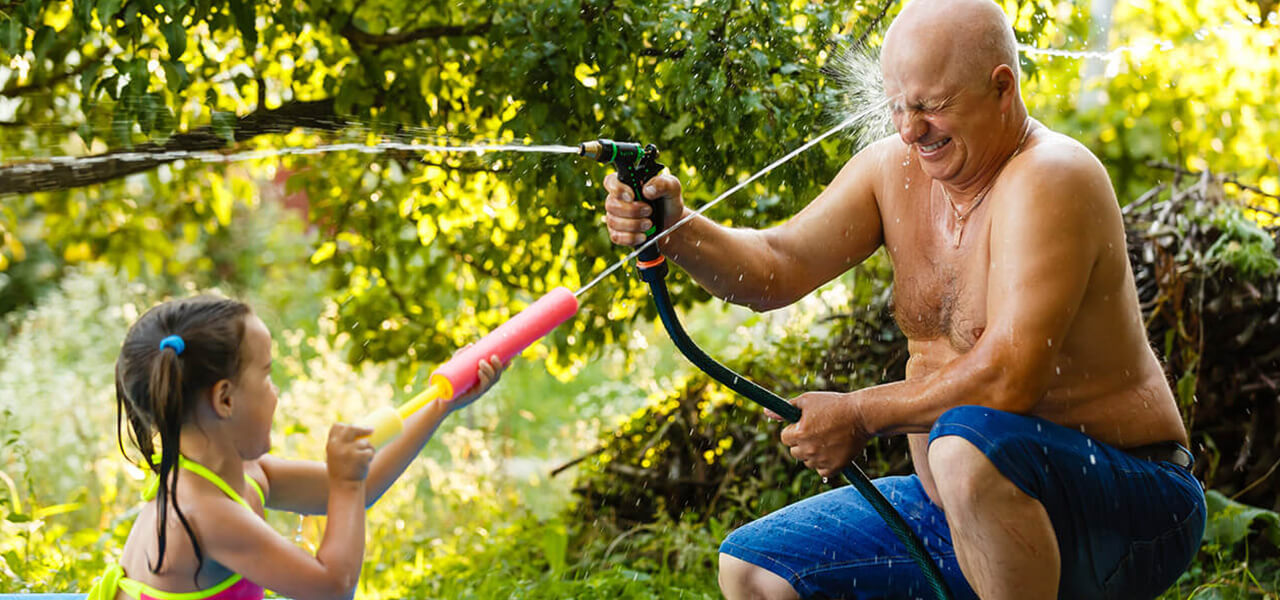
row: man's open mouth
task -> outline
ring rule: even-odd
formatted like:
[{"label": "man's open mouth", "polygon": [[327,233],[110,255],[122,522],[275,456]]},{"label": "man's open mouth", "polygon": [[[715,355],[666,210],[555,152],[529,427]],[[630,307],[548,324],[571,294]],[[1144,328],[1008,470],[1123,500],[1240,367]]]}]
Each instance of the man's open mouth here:
[{"label": "man's open mouth", "polygon": [[952,140],[948,137],[931,144],[927,145],[922,145],[918,147],[924,152],[932,152],[940,148]]}]

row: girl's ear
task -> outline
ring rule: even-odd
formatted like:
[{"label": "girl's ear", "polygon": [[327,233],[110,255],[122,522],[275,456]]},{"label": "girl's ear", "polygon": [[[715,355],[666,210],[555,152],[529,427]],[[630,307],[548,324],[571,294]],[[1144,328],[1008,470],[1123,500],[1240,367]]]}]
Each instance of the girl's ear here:
[{"label": "girl's ear", "polygon": [[221,418],[229,418],[232,414],[232,408],[233,402],[232,398],[234,390],[234,383],[228,379],[221,379],[215,383],[211,390],[210,397],[210,401],[211,407],[216,415]]}]

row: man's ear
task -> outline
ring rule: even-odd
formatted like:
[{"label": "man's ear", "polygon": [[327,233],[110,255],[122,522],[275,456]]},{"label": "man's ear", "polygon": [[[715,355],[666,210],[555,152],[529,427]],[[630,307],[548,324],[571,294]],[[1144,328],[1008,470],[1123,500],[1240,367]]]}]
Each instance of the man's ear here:
[{"label": "man's ear", "polygon": [[211,390],[210,397],[210,401],[211,407],[216,415],[221,418],[228,418],[232,415],[234,384],[230,379],[221,379],[214,384]]},{"label": "man's ear", "polygon": [[1001,106],[1001,110],[1007,110],[1012,106],[1014,98],[1017,93],[1017,75],[1008,65],[1000,64],[993,69],[991,76],[991,80],[999,98]]}]

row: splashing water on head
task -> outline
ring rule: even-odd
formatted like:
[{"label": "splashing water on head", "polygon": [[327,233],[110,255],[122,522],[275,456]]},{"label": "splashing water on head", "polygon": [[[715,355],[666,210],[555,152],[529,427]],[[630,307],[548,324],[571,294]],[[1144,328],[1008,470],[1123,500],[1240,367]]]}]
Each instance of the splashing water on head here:
[{"label": "splashing water on head", "polygon": [[824,67],[824,71],[836,84],[839,94],[837,103],[830,111],[828,119],[833,125],[856,116],[846,128],[846,133],[855,143],[855,152],[871,142],[892,134],[893,130],[879,62],[879,48],[858,45],[847,47],[837,52],[829,63]]}]

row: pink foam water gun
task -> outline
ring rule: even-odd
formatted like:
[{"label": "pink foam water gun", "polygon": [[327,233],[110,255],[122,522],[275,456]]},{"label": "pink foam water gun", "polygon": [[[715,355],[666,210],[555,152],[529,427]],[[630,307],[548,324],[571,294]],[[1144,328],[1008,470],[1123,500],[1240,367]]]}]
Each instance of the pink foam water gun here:
[{"label": "pink foam water gun", "polygon": [[496,354],[504,365],[530,345],[575,314],[579,306],[576,296],[566,288],[560,287],[552,290],[476,343],[456,353],[429,376],[428,388],[398,408],[384,407],[373,412],[360,422],[374,430],[369,439],[375,447],[380,447],[398,435],[403,427],[403,421],[435,399],[452,400],[472,388],[478,380],[478,362]]}]

